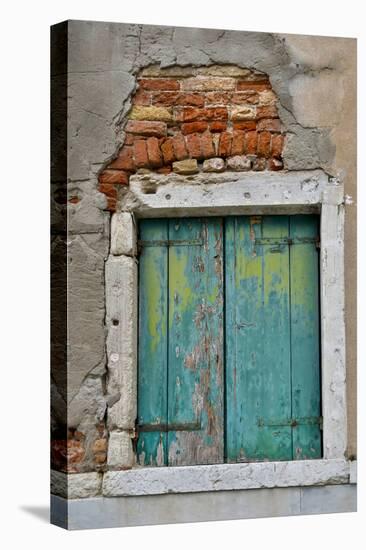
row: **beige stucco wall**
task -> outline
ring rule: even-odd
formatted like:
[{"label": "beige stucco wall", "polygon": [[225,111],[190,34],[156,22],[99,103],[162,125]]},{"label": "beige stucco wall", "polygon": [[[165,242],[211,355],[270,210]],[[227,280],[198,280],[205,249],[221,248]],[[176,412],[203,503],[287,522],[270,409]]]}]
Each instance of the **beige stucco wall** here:
[{"label": "beige stucco wall", "polygon": [[356,306],[357,282],[356,263],[356,239],[357,155],[356,141],[357,111],[357,81],[356,77],[357,67],[357,43],[355,39],[286,35],[286,40],[291,56],[298,62],[312,67],[309,73],[296,76],[290,87],[293,100],[295,118],[304,127],[329,127],[331,131],[331,138],[335,146],[335,154],[328,167],[328,171],[344,180],[345,191],[348,196],[346,207],[345,234],[346,340],[348,423],[348,456],[356,455],[356,412],[357,407],[356,396]]}]

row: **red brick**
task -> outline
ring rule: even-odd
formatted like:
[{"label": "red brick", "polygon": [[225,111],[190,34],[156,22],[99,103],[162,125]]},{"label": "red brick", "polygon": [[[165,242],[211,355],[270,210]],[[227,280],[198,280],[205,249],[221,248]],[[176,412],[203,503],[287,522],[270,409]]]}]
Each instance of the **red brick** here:
[{"label": "red brick", "polygon": [[164,162],[165,164],[169,164],[175,161],[176,159],[174,152],[173,143],[173,142],[172,138],[167,138],[161,145],[161,149],[163,156]]},{"label": "red brick", "polygon": [[157,78],[155,79],[138,79],[138,83],[141,88],[145,90],[180,90],[180,84],[178,80]]},{"label": "red brick", "polygon": [[203,109],[198,108],[194,107],[185,107],[175,111],[175,120],[182,122],[192,121],[200,119],[205,121],[205,110]]},{"label": "red brick", "polygon": [[203,107],[204,105],[205,99],[204,101],[204,96],[197,94],[179,94],[176,104],[178,105],[185,106],[190,106]]},{"label": "red brick", "polygon": [[284,136],[279,134],[280,135],[274,135],[272,136],[271,145],[271,155],[276,158],[280,158],[282,154],[284,141]]},{"label": "red brick", "polygon": [[117,191],[116,187],[112,184],[100,183],[99,186],[99,191],[104,194],[109,198],[117,200]]},{"label": "red brick", "polygon": [[215,121],[210,123],[210,131],[213,132],[220,132],[225,131],[227,127],[227,123],[225,122],[219,121]]},{"label": "red brick", "polygon": [[68,463],[71,464],[75,464],[80,463],[83,459],[85,455],[85,450],[83,447],[81,441],[69,440],[67,442],[67,455]]},{"label": "red brick", "polygon": [[239,155],[243,155],[245,150],[245,134],[244,132],[240,132],[234,131],[233,136],[231,148],[231,154],[232,156]]},{"label": "red brick", "polygon": [[176,105],[179,94],[178,92],[161,92],[159,93],[154,93],[152,101],[152,105],[157,106],[169,106]]},{"label": "red brick", "polygon": [[283,169],[283,164],[281,160],[275,158],[271,158],[268,162],[268,169],[274,171],[280,170]]},{"label": "red brick", "polygon": [[126,134],[124,142],[124,146],[128,146],[133,144],[133,143],[137,137],[136,135],[127,133]]},{"label": "red brick", "polygon": [[157,173],[166,174],[170,173],[172,170],[171,166],[165,166],[157,169]]},{"label": "red brick", "polygon": [[111,212],[115,212],[116,211],[117,203],[117,199],[108,197],[107,200],[107,205],[106,209]]},{"label": "red brick", "polygon": [[130,146],[123,146],[118,156],[108,167],[112,169],[119,169],[123,170],[132,171],[135,169],[133,158],[133,148]]},{"label": "red brick", "polygon": [[182,132],[184,135],[198,132],[199,133],[203,132],[207,129],[208,125],[207,122],[202,121],[199,121],[195,122],[183,123],[181,127]]},{"label": "red brick", "polygon": [[240,130],[242,131],[247,130],[247,131],[256,129],[256,122],[252,120],[248,120],[250,121],[244,121],[234,122],[233,125],[233,129],[236,130]]},{"label": "red brick", "polygon": [[241,81],[237,81],[237,90],[240,91],[245,91],[249,90],[256,91],[262,91],[266,90],[271,89],[271,86],[269,81],[268,80],[258,81],[252,81],[245,80]]},{"label": "red brick", "polygon": [[255,131],[249,131],[245,133],[245,150],[246,154],[256,154],[257,150],[257,132]]},{"label": "red brick", "polygon": [[156,137],[152,137],[147,139],[147,150],[149,162],[152,167],[155,168],[161,167],[163,163],[163,158],[160,149],[159,145],[159,141]]},{"label": "red brick", "polygon": [[147,150],[146,140],[136,140],[134,143],[133,148],[134,158],[136,167],[139,168],[148,167],[149,165]]},{"label": "red brick", "polygon": [[123,171],[119,170],[105,170],[100,174],[99,179],[100,184],[101,183],[110,184],[128,184],[128,182],[129,174]]},{"label": "red brick", "polygon": [[258,93],[257,93],[253,91],[248,91],[246,92],[237,92],[232,94],[231,100],[233,104],[257,104],[259,100],[259,98]]},{"label": "red brick", "polygon": [[226,105],[229,103],[230,99],[230,95],[226,92],[209,92],[205,94],[206,100],[206,105],[213,104]]},{"label": "red brick", "polygon": [[257,119],[270,118],[278,118],[278,114],[277,109],[275,105],[267,105],[263,106],[258,106],[256,110],[256,117]]},{"label": "red brick", "polygon": [[218,154],[221,157],[225,157],[230,156],[231,149],[232,135],[231,133],[227,132],[223,132],[220,136]]},{"label": "red brick", "polygon": [[185,122],[199,120],[227,120],[228,116],[227,109],[223,107],[212,107],[203,109],[192,107],[186,107],[176,112],[175,117],[177,121]]},{"label": "red brick", "polygon": [[212,138],[212,136],[208,131],[200,136],[201,148],[202,157],[205,159],[207,158],[211,158],[215,156],[215,149],[214,144]]},{"label": "red brick", "polygon": [[224,107],[209,107],[205,109],[206,113],[205,114],[205,118],[208,120],[227,120],[228,118],[228,113],[226,108]]},{"label": "red brick", "polygon": [[281,123],[279,119],[262,119],[258,122],[257,127],[258,131],[263,131],[280,132],[281,130]]},{"label": "red brick", "polygon": [[146,121],[128,120],[126,127],[126,132],[143,136],[149,136],[162,137],[166,135],[167,131],[167,125],[165,122],[157,121]]},{"label": "red brick", "polygon": [[140,105],[147,106],[151,105],[151,94],[143,90],[138,90],[135,95],[132,99],[132,103],[136,105]]},{"label": "red brick", "polygon": [[195,158],[197,159],[201,158],[201,149],[199,135],[197,134],[190,134],[186,136],[186,143],[189,154],[191,158]]},{"label": "red brick", "polygon": [[74,195],[75,196],[71,196],[68,200],[68,202],[72,204],[76,204],[80,202],[80,198],[78,196]]},{"label": "red brick", "polygon": [[258,133],[258,137],[257,152],[259,156],[269,157],[270,153],[270,150],[271,136],[270,132],[265,131],[263,132]]},{"label": "red brick", "polygon": [[172,138],[173,147],[175,156],[178,161],[183,160],[189,157],[186,147],[185,141],[182,135],[178,134]]}]

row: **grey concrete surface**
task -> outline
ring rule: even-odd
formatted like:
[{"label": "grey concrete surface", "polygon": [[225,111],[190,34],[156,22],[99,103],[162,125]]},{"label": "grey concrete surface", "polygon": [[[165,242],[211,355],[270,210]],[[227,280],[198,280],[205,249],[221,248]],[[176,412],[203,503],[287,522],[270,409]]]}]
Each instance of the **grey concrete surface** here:
[{"label": "grey concrete surface", "polygon": [[242,519],[342,512],[355,512],[357,507],[356,485],[313,487],[301,488],[296,487],[284,488],[223,491],[215,493],[200,493],[190,494],[108,498],[96,498],[68,501],[60,497],[51,496],[51,523],[70,530],[162,524]]}]

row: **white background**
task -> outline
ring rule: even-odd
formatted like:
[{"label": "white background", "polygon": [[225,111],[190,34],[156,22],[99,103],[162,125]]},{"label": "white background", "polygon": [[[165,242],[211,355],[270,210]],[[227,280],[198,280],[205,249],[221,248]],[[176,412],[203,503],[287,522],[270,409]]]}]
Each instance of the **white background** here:
[{"label": "white background", "polygon": [[0,486],[1,525],[0,538],[3,548],[71,549],[83,547],[87,549],[140,547],[185,549],[233,547],[263,549],[344,549],[352,545],[357,548],[364,546],[365,534],[365,476],[359,466],[359,513],[351,514],[233,521],[198,524],[68,532],[48,524],[47,509],[49,498],[49,167],[49,26],[66,19],[76,19],[277,32],[357,37],[359,52],[359,201],[359,426],[359,459],[364,456],[365,436],[362,426],[365,415],[365,299],[365,254],[361,243],[365,234],[365,186],[365,135],[364,131],[366,95],[365,78],[365,16],[362,1],[314,0],[209,1],[187,0],[165,1],[149,0],[102,0],[18,1],[2,2],[1,31],[1,113],[0,120],[1,150],[0,194],[1,252],[0,319],[1,323],[0,434],[1,481]]}]

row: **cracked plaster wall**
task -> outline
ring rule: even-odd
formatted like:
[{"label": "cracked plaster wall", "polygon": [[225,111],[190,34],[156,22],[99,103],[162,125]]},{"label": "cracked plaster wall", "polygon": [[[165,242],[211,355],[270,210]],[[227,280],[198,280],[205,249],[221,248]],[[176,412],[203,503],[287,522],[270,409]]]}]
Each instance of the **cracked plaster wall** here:
[{"label": "cracked plaster wall", "polygon": [[[70,21],[54,27],[52,69],[54,123],[53,130],[53,161],[52,176],[53,284],[57,291],[53,296],[54,312],[68,312],[67,326],[56,313],[53,317],[53,348],[52,388],[53,426],[56,440],[64,440],[68,426],[76,440],[69,465],[70,471],[87,471],[104,468],[107,435],[103,427],[107,412],[105,338],[104,262],[108,254],[110,214],[106,211],[106,197],[97,191],[97,176],[123,145],[125,116],[131,107],[130,99],[136,88],[136,76],[143,67],[157,63],[164,67],[175,65],[191,65],[232,64],[265,72],[269,75],[272,86],[279,99],[278,110],[288,136],[283,157],[286,170],[311,170],[320,167],[330,174],[344,179],[346,192],[351,198],[346,209],[346,298],[348,407],[349,423],[349,456],[356,453],[355,400],[355,312],[356,278],[355,267],[356,195],[356,40],[350,39],[275,34],[82,21]],[[57,466],[59,457],[65,458],[66,451],[60,442],[54,466],[66,470],[66,462]],[[62,41],[67,47],[67,60],[62,49]],[[64,344],[67,333],[68,347]],[[67,195],[64,184],[67,178]]]}]

